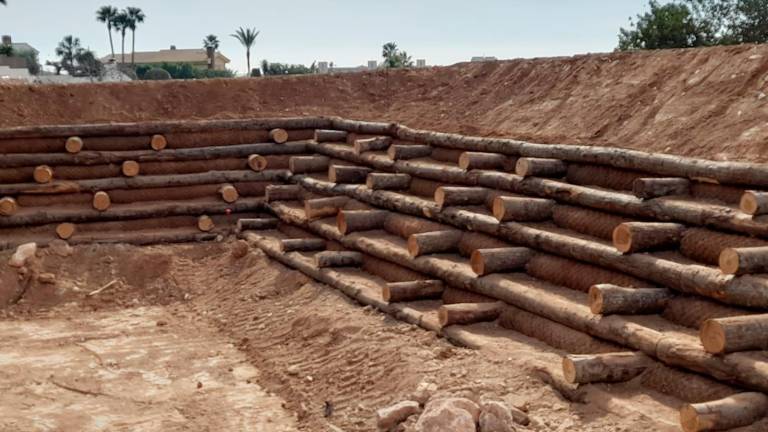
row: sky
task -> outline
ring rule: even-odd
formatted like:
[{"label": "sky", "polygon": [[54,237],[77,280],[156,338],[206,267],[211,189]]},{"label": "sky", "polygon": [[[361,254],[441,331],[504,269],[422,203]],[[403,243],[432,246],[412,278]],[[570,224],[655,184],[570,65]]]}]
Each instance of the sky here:
[{"label": "sky", "polygon": [[[181,48],[200,48],[205,35],[214,34],[222,41],[220,51],[233,61],[228,66],[242,74],[247,70],[244,49],[231,35],[239,26],[261,30],[252,51],[252,68],[265,59],[274,62],[310,64],[314,61],[331,61],[338,66],[364,65],[369,60],[380,60],[381,46],[387,42],[394,41],[415,59],[426,59],[428,65],[448,65],[468,60],[474,56],[492,56],[503,59],[558,56],[611,51],[616,47],[619,27],[628,26],[628,18],[647,9],[647,0],[270,0],[219,0],[206,2],[189,0],[7,0],[8,5],[0,8],[0,33],[12,35],[15,42],[27,42],[39,50],[41,63],[55,59],[54,49],[63,36],[71,34],[80,38],[82,45],[95,51],[100,58],[110,52],[106,26],[95,20],[95,10],[106,3],[122,9],[127,6],[141,7],[148,18],[136,31],[136,51],[167,50],[171,44]],[[119,54],[120,37],[116,35],[116,50]],[[126,41],[126,50],[130,52],[130,33]]]}]

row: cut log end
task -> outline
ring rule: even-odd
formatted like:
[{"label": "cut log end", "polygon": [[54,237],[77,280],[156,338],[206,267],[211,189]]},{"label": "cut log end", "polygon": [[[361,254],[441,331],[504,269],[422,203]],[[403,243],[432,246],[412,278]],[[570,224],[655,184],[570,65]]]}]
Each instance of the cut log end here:
[{"label": "cut log end", "polygon": [[198,218],[197,225],[198,229],[203,232],[209,232],[213,230],[215,226],[213,219],[209,216],[203,215]]},{"label": "cut log end", "polygon": [[471,253],[470,259],[470,264],[472,271],[478,275],[485,275],[485,261],[482,255],[480,250],[476,250]]},{"label": "cut log end", "polygon": [[68,138],[65,143],[65,148],[68,153],[74,154],[78,153],[82,150],[84,145],[83,141],[80,137],[74,136]]},{"label": "cut log end", "polygon": [[151,137],[150,145],[153,150],[159,151],[165,149],[167,146],[167,141],[164,135],[156,134]]},{"label": "cut log end", "polygon": [[0,215],[5,216],[10,216],[14,214],[18,211],[18,205],[15,199],[10,197],[4,197],[0,199]]},{"label": "cut log end", "polygon": [[111,199],[108,193],[103,191],[99,191],[94,194],[92,204],[94,209],[101,211],[106,211],[111,205]]},{"label": "cut log end", "polygon": [[562,360],[562,368],[564,377],[567,382],[572,383],[577,383],[577,370],[572,358],[569,356],[565,356]]},{"label": "cut log end", "polygon": [[725,274],[738,274],[740,270],[740,258],[738,253],[736,249],[732,248],[725,248],[721,253],[719,257],[719,267],[721,271]]},{"label": "cut log end", "polygon": [[233,203],[237,201],[239,197],[239,193],[235,187],[231,185],[224,185],[220,188],[219,192],[223,200],[228,203]]},{"label": "cut log end", "polygon": [[288,133],[285,129],[278,128],[272,129],[269,133],[270,138],[274,143],[282,144],[288,141]]},{"label": "cut log end", "polygon": [[56,233],[58,237],[64,240],[70,239],[74,234],[76,230],[75,224],[71,223],[60,223],[56,228]]},{"label": "cut log end", "polygon": [[740,393],[723,399],[701,403],[683,405],[680,410],[680,423],[684,432],[697,432],[733,429],[750,425],[763,418],[768,410],[768,397],[761,393]]},{"label": "cut log end", "polygon": [[710,319],[703,323],[700,329],[700,339],[705,351],[715,354],[721,354],[726,351],[727,339],[725,330],[721,324],[716,319]]},{"label": "cut log end", "polygon": [[615,248],[622,253],[626,253],[632,250],[632,236],[631,231],[629,226],[624,224],[620,224],[614,229],[613,234],[613,243]]},{"label": "cut log end", "polygon": [[134,177],[138,175],[140,171],[140,166],[138,162],[132,160],[128,160],[123,162],[121,169],[122,173],[127,177]]},{"label": "cut log end", "polygon": [[596,286],[592,286],[588,293],[588,300],[591,312],[594,314],[602,314],[604,307],[603,308],[604,303],[602,290],[601,290]]},{"label": "cut log end", "polygon": [[740,208],[743,212],[753,216],[768,213],[768,193],[764,192],[750,191],[745,191],[740,200]]},{"label": "cut log end", "polygon": [[268,165],[267,159],[261,155],[253,154],[248,157],[248,164],[249,168],[256,172],[260,172],[266,169]]},{"label": "cut log end", "polygon": [[36,182],[42,184],[49,183],[53,178],[54,173],[52,168],[46,165],[41,165],[34,168],[33,177]]}]

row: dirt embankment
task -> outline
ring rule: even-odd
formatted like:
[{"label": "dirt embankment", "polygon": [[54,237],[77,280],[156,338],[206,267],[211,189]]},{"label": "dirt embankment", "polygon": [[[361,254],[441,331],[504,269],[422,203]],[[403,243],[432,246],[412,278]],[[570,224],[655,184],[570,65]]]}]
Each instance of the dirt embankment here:
[{"label": "dirt embankment", "polygon": [[0,86],[0,126],[169,119],[305,115],[339,115],[357,119],[399,121],[411,126],[482,135],[497,135],[537,141],[611,145],[710,158],[768,161],[768,45],[758,45],[636,53],[620,53],[456,65],[449,67],[329,76],[285,77],[258,79],[54,86]]}]

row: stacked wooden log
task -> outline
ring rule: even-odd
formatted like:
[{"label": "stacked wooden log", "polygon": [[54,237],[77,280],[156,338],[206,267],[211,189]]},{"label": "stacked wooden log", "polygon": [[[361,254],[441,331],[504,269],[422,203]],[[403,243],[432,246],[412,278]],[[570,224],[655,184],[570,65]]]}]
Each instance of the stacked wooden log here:
[{"label": "stacked wooden log", "polygon": [[[568,352],[563,363],[564,378],[580,385],[638,379],[649,388],[664,391],[688,403],[681,407],[681,424],[686,431],[747,425],[765,415],[768,386],[768,321],[768,165],[710,161],[612,148],[542,144],[415,130],[397,124],[360,122],[332,117],[28,128],[0,131],[0,146],[6,154],[0,160],[0,226],[10,237],[42,234],[72,239],[108,224],[139,224],[151,218],[193,222],[197,233],[215,233],[221,217],[240,221],[238,231],[269,255],[359,299],[448,335],[451,327],[493,322]],[[415,320],[399,302],[435,302],[434,321]],[[375,299],[339,275],[375,286]],[[274,214],[271,218],[257,212],[264,206]]]},{"label": "stacked wooden log", "polygon": [[142,243],[156,241],[190,241],[215,238],[232,231],[238,219],[257,215],[262,209],[267,186],[284,184],[288,176],[288,160],[295,155],[308,155],[307,145],[317,127],[327,123],[316,119],[275,119],[239,121],[172,122],[20,128],[0,130],[0,232],[4,234],[0,246],[9,248],[30,240],[45,244],[59,237],[74,243],[94,241],[124,241]]}]

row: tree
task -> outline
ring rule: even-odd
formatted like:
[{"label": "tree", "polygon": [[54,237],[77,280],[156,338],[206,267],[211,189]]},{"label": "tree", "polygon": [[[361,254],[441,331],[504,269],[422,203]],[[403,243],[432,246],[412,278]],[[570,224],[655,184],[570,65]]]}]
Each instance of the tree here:
[{"label": "tree", "polygon": [[245,28],[240,27],[234,34],[230,35],[239,41],[246,49],[247,69],[250,75],[252,73],[250,63],[250,52],[251,48],[255,42],[256,38],[260,32],[255,29],[248,28],[244,29]]},{"label": "tree", "polygon": [[75,63],[76,63],[73,74],[71,75],[78,76],[101,77],[104,72],[103,64],[99,61],[93,51],[85,49],[80,49],[75,55]]},{"label": "tree", "polygon": [[125,63],[125,39],[126,33],[129,28],[130,24],[130,18],[125,11],[120,11],[113,21],[113,25],[115,29],[121,36],[121,63]]},{"label": "tree", "polygon": [[730,13],[729,35],[736,43],[763,43],[768,42],[768,3],[764,0],[738,0],[731,6]]},{"label": "tree", "polygon": [[220,47],[220,42],[216,35],[210,34],[203,39],[203,47],[206,49],[212,49],[216,50]]},{"label": "tree", "polygon": [[0,44],[0,55],[2,55],[10,57],[14,55],[14,50],[12,45],[10,45]]},{"label": "tree", "polygon": [[82,50],[80,39],[71,35],[66,35],[55,49],[55,53],[60,59],[61,68],[65,70],[72,75],[74,75],[76,57]]},{"label": "tree", "polygon": [[115,18],[118,14],[117,8],[110,6],[103,6],[97,10],[96,14],[98,22],[106,23],[108,31],[110,45],[112,57],[115,58],[115,53],[113,41],[112,29],[114,22]]},{"label": "tree", "polygon": [[618,50],[649,49],[680,48],[708,45],[713,42],[714,36],[709,25],[696,20],[691,10],[687,5],[679,3],[670,3],[661,5],[655,0],[649,1],[650,11],[637,16],[637,23],[630,21],[630,29],[620,28]]},{"label": "tree", "polygon": [[262,61],[261,66],[264,76],[279,75],[284,75],[307,74],[312,73],[315,66],[315,64],[311,67],[299,64],[275,63],[270,63],[266,59]]},{"label": "tree", "polygon": [[135,35],[136,29],[138,24],[143,23],[146,17],[142,10],[136,7],[127,7],[124,12],[128,18],[127,22],[127,26],[132,32],[131,64],[134,65],[135,55]]},{"label": "tree", "polygon": [[382,56],[384,59],[384,65],[388,68],[400,68],[413,66],[413,62],[410,56],[404,51],[399,50],[396,43],[390,42],[383,45],[382,50]]}]

